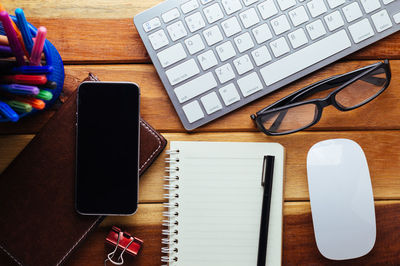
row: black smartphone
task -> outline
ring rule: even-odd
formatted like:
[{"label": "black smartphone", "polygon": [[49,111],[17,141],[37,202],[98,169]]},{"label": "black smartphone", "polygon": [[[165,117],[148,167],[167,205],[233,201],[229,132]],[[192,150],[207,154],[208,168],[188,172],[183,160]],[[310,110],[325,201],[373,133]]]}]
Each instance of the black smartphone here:
[{"label": "black smartphone", "polygon": [[77,212],[86,215],[131,215],[136,212],[138,204],[139,140],[140,135],[139,118],[140,93],[138,85],[131,83],[97,82],[84,82],[78,87],[77,110],[76,153],[76,181],[75,202]]}]

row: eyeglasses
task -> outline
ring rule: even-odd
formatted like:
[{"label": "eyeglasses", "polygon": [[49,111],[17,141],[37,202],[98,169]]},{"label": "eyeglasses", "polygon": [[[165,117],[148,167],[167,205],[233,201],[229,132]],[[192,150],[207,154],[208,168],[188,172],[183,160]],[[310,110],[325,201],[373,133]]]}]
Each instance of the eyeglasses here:
[{"label": "eyeglasses", "polygon": [[[364,105],[372,100],[382,93],[389,85],[391,77],[390,66],[388,60],[383,61],[344,74],[331,77],[312,84],[297,91],[250,116],[255,122],[259,130],[268,135],[283,135],[296,132],[312,126],[320,120],[323,108],[332,105],[340,111],[349,111]],[[324,98],[318,99],[304,100],[312,95],[336,87],[338,87]]]}]

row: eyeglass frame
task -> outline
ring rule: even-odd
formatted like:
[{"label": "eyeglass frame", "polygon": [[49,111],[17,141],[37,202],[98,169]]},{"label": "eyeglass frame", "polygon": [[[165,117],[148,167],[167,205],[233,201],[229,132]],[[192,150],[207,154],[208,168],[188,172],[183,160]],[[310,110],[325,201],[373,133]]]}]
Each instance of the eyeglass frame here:
[{"label": "eyeglass frame", "polygon": [[[391,73],[389,61],[385,58],[384,62],[379,62],[342,74],[330,77],[311,84],[289,95],[253,114],[250,117],[255,123],[258,129],[267,135],[274,136],[285,135],[297,132],[313,126],[320,121],[324,108],[328,106],[333,105],[338,111],[350,111],[360,107],[368,103],[380,95],[389,86],[391,79]],[[307,104],[314,104],[316,107],[317,115],[315,115],[313,122],[298,129],[284,132],[269,132],[262,124],[261,119],[263,115],[290,109],[291,108]],[[357,105],[347,108],[344,107],[338,104],[335,98],[338,93],[345,88],[365,76],[380,68],[383,69],[386,76],[386,80],[381,90],[376,94]],[[302,98],[316,93],[336,87],[340,86],[323,98],[312,99],[295,103],[293,102]]]}]

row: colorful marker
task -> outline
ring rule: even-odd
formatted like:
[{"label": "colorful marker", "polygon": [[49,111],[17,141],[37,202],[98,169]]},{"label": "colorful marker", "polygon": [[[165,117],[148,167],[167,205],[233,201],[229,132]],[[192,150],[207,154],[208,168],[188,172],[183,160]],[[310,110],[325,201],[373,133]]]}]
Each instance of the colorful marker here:
[{"label": "colorful marker", "polygon": [[53,98],[53,94],[51,92],[44,90],[40,90],[38,94],[37,93],[36,98],[48,101],[52,99]]},{"label": "colorful marker", "polygon": [[18,28],[20,29],[25,47],[29,54],[31,53],[33,46],[34,43],[33,42],[32,36],[24,13],[22,9],[21,8],[17,8],[15,11],[15,13],[17,20]]},{"label": "colorful marker", "polygon": [[10,17],[6,11],[1,11],[0,14],[0,21],[2,22],[4,30],[7,36],[9,42],[9,46],[10,46],[16,58],[18,65],[25,65],[24,51],[23,50],[21,44],[18,39],[17,36],[16,32],[13,27],[11,21]]},{"label": "colorful marker", "polygon": [[15,84],[1,85],[0,83],[0,91],[2,91],[18,95],[38,95],[40,92],[39,88],[34,86],[30,86],[24,85]]},{"label": "colorful marker", "polygon": [[30,65],[32,66],[36,66],[40,65],[43,49],[45,43],[47,32],[47,31],[45,27],[39,27],[36,38],[35,37],[34,43],[31,54],[30,61]]},{"label": "colorful marker", "polygon": [[18,115],[9,105],[5,103],[0,101],[0,113],[11,121],[13,122],[17,122],[19,120],[19,116]]},{"label": "colorful marker", "polygon": [[11,100],[6,102],[8,105],[18,113],[27,113],[32,111],[32,106],[30,104],[14,100]]},{"label": "colorful marker", "polygon": [[0,35],[0,45],[4,45],[8,46],[9,44],[7,37],[8,36]]},{"label": "colorful marker", "polygon": [[5,55],[9,55],[13,56],[12,49],[8,46],[4,45],[0,45],[0,54]]},{"label": "colorful marker", "polygon": [[10,70],[10,73],[17,74],[29,74],[33,75],[48,74],[52,72],[53,71],[53,67],[51,66],[22,66],[18,67],[15,67]]},{"label": "colorful marker", "polygon": [[3,76],[0,76],[0,82],[11,83],[23,84],[32,85],[44,85],[47,83],[47,79],[45,75],[7,75]]},{"label": "colorful marker", "polygon": [[15,97],[15,99],[18,103],[19,102],[27,104],[33,108],[40,110],[44,109],[45,107],[45,102],[42,101],[42,100],[29,97]]}]

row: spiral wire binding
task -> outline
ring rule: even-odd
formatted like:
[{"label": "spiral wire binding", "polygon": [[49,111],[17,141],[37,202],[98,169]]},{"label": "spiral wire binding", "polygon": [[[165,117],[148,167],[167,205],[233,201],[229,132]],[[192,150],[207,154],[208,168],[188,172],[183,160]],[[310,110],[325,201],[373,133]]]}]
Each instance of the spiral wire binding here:
[{"label": "spiral wire binding", "polygon": [[161,250],[162,254],[165,254],[161,258],[161,262],[166,263],[165,266],[178,261],[178,249],[177,247],[178,241],[177,237],[178,233],[178,227],[179,205],[178,201],[179,197],[179,174],[178,176],[179,168],[179,150],[167,150],[166,153],[169,157],[165,159],[166,164],[170,164],[164,168],[167,174],[163,177],[167,183],[162,187],[168,193],[164,194],[164,199],[168,199],[169,203],[164,203],[163,205],[166,210],[163,212],[163,216],[167,218],[162,221],[162,225],[166,228],[162,230],[162,235],[166,237],[162,239],[162,244],[163,246]]}]

